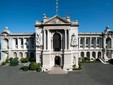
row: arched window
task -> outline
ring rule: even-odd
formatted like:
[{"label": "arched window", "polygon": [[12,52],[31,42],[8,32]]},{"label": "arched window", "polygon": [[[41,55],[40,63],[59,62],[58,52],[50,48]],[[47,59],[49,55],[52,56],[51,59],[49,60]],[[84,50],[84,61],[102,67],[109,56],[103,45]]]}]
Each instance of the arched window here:
[{"label": "arched window", "polygon": [[90,57],[90,52],[87,52],[86,54],[89,59]]},{"label": "arched window", "polygon": [[80,40],[80,44],[83,44],[84,42],[84,38],[81,38]]},{"label": "arched window", "polygon": [[59,33],[55,33],[53,36],[53,47],[54,51],[60,51],[61,49],[61,37]]},{"label": "arched window", "polygon": [[92,41],[93,46],[96,42],[96,38],[93,37],[92,40]]},{"label": "arched window", "polygon": [[101,52],[98,52],[98,59],[101,58]]},{"label": "arched window", "polygon": [[98,47],[102,47],[102,38],[97,38],[97,41]]},{"label": "arched window", "polygon": [[85,58],[84,57],[84,52],[81,52],[81,57]]},{"label": "arched window", "polygon": [[19,39],[15,38],[15,45],[17,49],[18,47],[18,40]]},{"label": "arched window", "polygon": [[93,52],[92,53],[93,58],[96,58],[96,54],[97,53]]},{"label": "arched window", "polygon": [[89,44],[90,40],[90,38],[86,38],[86,44]]},{"label": "arched window", "polygon": [[9,49],[9,43],[8,39],[4,39],[3,44],[4,44],[4,48],[7,49]]},{"label": "arched window", "polygon": [[17,56],[17,53],[15,51],[13,54],[14,58],[18,57]]},{"label": "arched window", "polygon": [[106,48],[111,48],[111,38],[107,38],[106,41]]},{"label": "arched window", "polygon": [[20,59],[21,58],[23,58],[23,53],[21,51],[19,54]]}]

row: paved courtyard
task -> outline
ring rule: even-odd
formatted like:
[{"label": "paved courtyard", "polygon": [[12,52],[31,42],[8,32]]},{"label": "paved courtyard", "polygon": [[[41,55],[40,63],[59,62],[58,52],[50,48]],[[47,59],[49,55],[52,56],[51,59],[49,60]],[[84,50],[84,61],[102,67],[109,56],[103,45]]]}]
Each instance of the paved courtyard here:
[{"label": "paved courtyard", "polygon": [[100,63],[94,63],[96,64],[90,63],[92,64],[83,64],[83,71],[81,72],[71,72],[67,74],[58,75],[48,74],[43,72],[37,73],[39,72],[35,72],[27,71],[29,72],[24,72],[20,70],[19,71],[20,66],[14,67],[9,67],[11,66],[5,67],[1,67],[0,70],[0,85],[113,85],[113,65],[104,65]]}]

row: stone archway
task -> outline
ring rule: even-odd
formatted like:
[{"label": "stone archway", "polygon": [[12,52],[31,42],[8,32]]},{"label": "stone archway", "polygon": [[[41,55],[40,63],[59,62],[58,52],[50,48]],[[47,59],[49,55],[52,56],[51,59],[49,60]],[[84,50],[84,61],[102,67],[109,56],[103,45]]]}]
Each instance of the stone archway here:
[{"label": "stone archway", "polygon": [[61,62],[61,60],[60,56],[55,56],[55,66],[60,66]]},{"label": "stone archway", "polygon": [[55,33],[53,36],[53,47],[54,51],[60,51],[61,49],[61,35],[59,33]]}]

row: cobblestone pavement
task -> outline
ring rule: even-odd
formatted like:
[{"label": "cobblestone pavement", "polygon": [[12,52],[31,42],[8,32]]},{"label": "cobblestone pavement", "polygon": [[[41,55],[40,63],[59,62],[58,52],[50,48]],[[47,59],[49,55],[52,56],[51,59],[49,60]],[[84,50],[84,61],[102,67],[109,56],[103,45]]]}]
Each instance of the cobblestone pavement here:
[{"label": "cobblestone pavement", "polygon": [[4,67],[0,67],[0,85],[113,85],[113,65],[106,65],[99,63],[92,63],[90,64],[84,64],[82,65],[83,69],[81,72],[69,72],[68,74],[56,75],[46,73],[42,72],[30,72],[32,71],[25,72],[18,69],[22,66],[12,67],[8,66]]}]

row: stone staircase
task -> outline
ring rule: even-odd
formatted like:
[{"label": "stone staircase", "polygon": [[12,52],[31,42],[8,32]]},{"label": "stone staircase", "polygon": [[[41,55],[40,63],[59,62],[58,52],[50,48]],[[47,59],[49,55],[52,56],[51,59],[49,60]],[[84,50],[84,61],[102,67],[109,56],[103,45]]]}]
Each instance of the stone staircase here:
[{"label": "stone staircase", "polygon": [[67,74],[68,72],[63,70],[61,67],[57,66],[58,67],[53,67],[49,72],[48,70],[48,74]]},{"label": "stone staircase", "polygon": [[102,58],[99,58],[100,61],[104,64],[110,64]]}]

